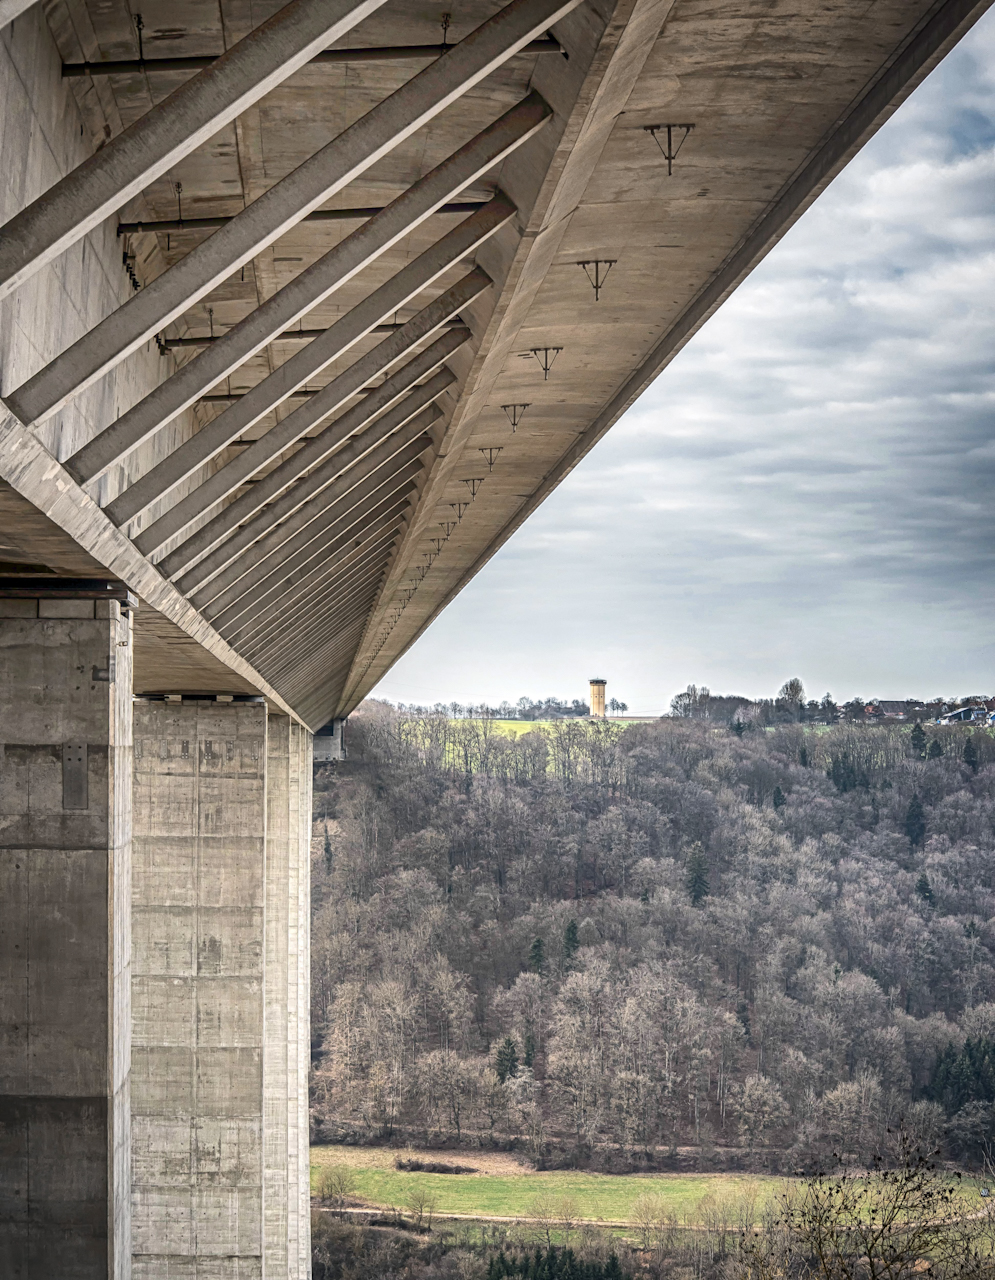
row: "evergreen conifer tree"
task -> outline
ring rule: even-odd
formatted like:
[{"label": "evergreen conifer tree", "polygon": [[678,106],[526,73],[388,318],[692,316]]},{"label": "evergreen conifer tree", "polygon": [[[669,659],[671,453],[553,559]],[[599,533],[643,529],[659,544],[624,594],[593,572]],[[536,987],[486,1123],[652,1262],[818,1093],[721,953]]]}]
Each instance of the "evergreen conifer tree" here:
[{"label": "evergreen conifer tree", "polygon": [[499,1080],[503,1085],[509,1077],[514,1077],[518,1070],[518,1058],[516,1045],[512,1037],[507,1037],[497,1050],[495,1062],[495,1070]]},{"label": "evergreen conifer tree", "polygon": [[925,837],[926,829],[924,810],[917,793],[914,793],[907,811],[904,825],[906,834],[913,848],[921,845]]},{"label": "evergreen conifer tree", "polygon": [[910,737],[910,744],[914,755],[920,759],[925,758],[926,748],[926,736],[921,723],[917,721],[913,726]]},{"label": "evergreen conifer tree", "polygon": [[579,931],[576,919],[571,919],[568,923],[564,932],[563,949],[564,959],[569,963],[575,956],[579,948]]},{"label": "evergreen conifer tree", "polygon": [[963,750],[963,761],[971,768],[972,772],[976,773],[979,765],[979,757],[976,743],[973,734],[966,738]]},{"label": "evergreen conifer tree", "polygon": [[942,757],[943,753],[943,749],[939,739],[934,738],[931,743],[927,755],[929,759],[936,759]]},{"label": "evergreen conifer tree", "polygon": [[786,804],[786,798],[780,786],[775,786],[772,799],[773,806],[777,811]]},{"label": "evergreen conifer tree", "polygon": [[915,887],[915,891],[918,897],[931,906],[935,904],[935,897],[927,874],[924,872],[920,874]]},{"label": "evergreen conifer tree", "polygon": [[699,906],[702,901],[710,892],[707,861],[700,844],[694,844],[687,858],[685,883],[693,906]]},{"label": "evergreen conifer tree", "polygon": [[526,1031],[523,1042],[523,1065],[528,1068],[532,1068],[534,1064],[536,1048],[534,1036],[531,1031]]},{"label": "evergreen conifer tree", "polygon": [[536,973],[541,975],[543,973],[545,961],[545,952],[543,940],[537,937],[533,942],[530,949],[528,963],[529,969]]}]

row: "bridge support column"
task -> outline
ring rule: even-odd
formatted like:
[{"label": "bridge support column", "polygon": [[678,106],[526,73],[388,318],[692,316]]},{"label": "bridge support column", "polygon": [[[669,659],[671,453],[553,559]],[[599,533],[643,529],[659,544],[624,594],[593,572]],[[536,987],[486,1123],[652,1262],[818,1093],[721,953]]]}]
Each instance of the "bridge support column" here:
[{"label": "bridge support column", "polygon": [[309,1008],[309,862],[311,815],[311,735],[287,716],[270,716],[268,730],[265,1000],[266,1031],[264,1064],[265,1276],[304,1280],[310,1273],[310,1213],[308,1136]]},{"label": "bridge support column", "polygon": [[130,973],[129,969],[131,653],[129,619],[114,601],[81,598],[5,599],[0,588],[0,738],[0,1046],[0,1273],[7,1279],[126,1280],[130,1273]]},{"label": "bridge support column", "polygon": [[301,964],[306,961],[306,861],[302,891],[302,828],[310,828],[309,735],[286,717],[269,718],[264,702],[219,702],[208,699],[135,703],[134,1067],[134,1280],[157,1280],[166,1275],[201,1280],[289,1280],[307,1275],[308,1220],[301,1201],[302,1162],[306,1170],[306,1126],[300,1148],[300,1109],[306,1105],[306,1074],[301,1078],[299,1040],[307,1038],[307,1003],[301,1003]]}]

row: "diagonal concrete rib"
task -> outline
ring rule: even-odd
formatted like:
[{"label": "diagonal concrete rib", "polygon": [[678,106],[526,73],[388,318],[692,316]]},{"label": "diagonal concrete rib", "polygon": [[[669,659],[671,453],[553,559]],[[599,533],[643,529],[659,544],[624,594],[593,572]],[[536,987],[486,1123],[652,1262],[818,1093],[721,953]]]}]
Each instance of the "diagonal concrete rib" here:
[{"label": "diagonal concrete rib", "polygon": [[[259,651],[259,661],[280,680],[281,688],[286,688],[289,696],[295,696],[295,702],[308,692],[308,683],[319,674],[325,675],[329,658],[339,646],[341,633],[354,615],[347,603],[342,607],[336,607],[316,620],[315,629],[309,639],[306,649],[280,650],[278,641]],[[372,593],[374,599],[383,592],[383,575],[380,575]],[[362,618],[362,626],[366,628],[368,619]]]},{"label": "diagonal concrete rib", "polygon": [[[398,518],[366,561],[354,571],[344,571],[341,579],[337,579],[329,593],[333,600],[320,618],[321,635],[338,634],[355,618],[368,611],[382,585],[384,568],[391,562],[391,553],[403,526]],[[280,654],[279,643],[272,638],[260,648],[260,663],[277,667],[289,677],[304,658],[300,654],[291,654],[291,662],[287,662],[285,654]],[[362,609],[356,608],[357,599],[362,599]]]},{"label": "diagonal concrete rib", "polygon": [[356,487],[344,498],[327,508],[321,516],[310,521],[307,526],[285,542],[278,562],[254,563],[249,572],[203,609],[221,631],[248,611],[252,612],[251,625],[259,623],[269,606],[261,604],[275,592],[288,592],[303,576],[297,571],[315,559],[325,557],[330,553],[329,541],[338,537],[344,522],[354,523],[356,516],[382,500],[384,496],[405,486],[417,476],[420,466],[416,460],[397,470],[377,476]]},{"label": "diagonal concrete rib", "polygon": [[[205,616],[219,612],[235,600],[241,599],[252,586],[274,571],[274,557],[279,553],[280,557],[275,563],[277,568],[283,564],[283,557],[302,535],[317,531],[320,522],[333,512],[340,512],[370,492],[401,475],[416,474],[421,465],[417,460],[431,442],[430,436],[420,435],[398,452],[393,437],[366,456],[362,467],[353,468],[340,479],[253,545],[251,557],[242,556],[209,583],[197,597]],[[381,458],[373,459],[379,450],[389,450]]]},{"label": "diagonal concrete rib", "polygon": [[[376,597],[382,578],[375,563],[369,567],[373,570],[357,582],[352,592],[342,591],[343,598],[336,601],[335,605],[321,619],[321,631],[318,638],[342,627],[345,621],[353,616],[350,606],[351,600],[362,593],[365,598]],[[269,670],[287,675],[307,661],[311,653],[311,645],[306,653],[285,644],[279,636],[274,636],[256,650],[259,661]],[[394,519],[400,527],[400,511]],[[389,548],[384,556],[385,562],[389,557]],[[398,526],[393,531],[396,540]]]},{"label": "diagonal concrete rib", "polygon": [[[181,591],[189,595],[230,563],[257,539],[263,538],[277,523],[292,514],[385,441],[394,438],[399,449],[438,419],[439,411],[432,402],[456,381],[456,375],[444,366],[436,374],[381,417],[368,429],[296,484],[274,471],[269,473],[276,477],[269,496],[274,498],[284,489],[289,489],[252,521],[251,516],[265,505],[266,500],[256,500],[256,493],[264,484],[255,485],[168,556],[159,566],[164,571],[183,572]],[[224,517],[244,499],[245,503],[233,527]],[[201,553],[202,547],[211,552],[189,569],[192,559]]]},{"label": "diagonal concrete rib", "polygon": [[[244,645],[247,652],[266,654],[271,661],[280,647],[280,640],[286,636],[279,619],[291,610],[304,621],[307,629],[302,632],[301,644],[293,647],[292,659],[296,661],[305,658],[315,642],[314,638],[334,618],[346,582],[363,574],[357,548],[355,562],[343,555],[330,564],[313,571],[300,584],[299,589],[275,600],[263,618],[252,617],[244,621],[242,626],[229,628],[233,644]],[[382,523],[391,525],[387,537],[391,542],[396,538],[400,521],[396,518]],[[396,514],[402,513],[406,507],[402,505]]]},{"label": "diagonal concrete rib", "polygon": [[[392,511],[390,516],[378,522],[367,552],[360,548],[337,558],[333,566],[334,572],[323,580],[325,588],[321,604],[306,616],[309,628],[328,626],[341,609],[343,597],[351,590],[361,590],[381,580],[380,567],[389,560],[391,551],[403,524],[403,517],[410,508],[411,495],[407,495],[402,503]],[[281,628],[279,618],[284,608],[295,608],[288,602],[285,606],[278,602],[275,616],[271,616],[265,626],[256,627],[252,632],[233,631],[232,636],[241,637],[234,642],[271,662],[281,662],[285,659],[300,660],[306,655],[298,651],[289,654],[280,651],[286,649],[285,627]]]},{"label": "diagonal concrete rib", "polygon": [[[215,506],[257,472],[299,440],[321,417],[327,417],[368,385],[371,380],[412,351],[414,347],[445,324],[493,283],[483,270],[476,268],[328,384],[320,393],[319,418],[306,411],[292,413],[210,477],[183,500],[186,523]],[[119,526],[143,511],[196,472],[252,424],[243,424],[243,400],[222,414],[132,485],[105,508],[110,518]],[[311,397],[307,408],[313,407],[319,397]]]},{"label": "diagonal concrete rib", "polygon": [[[385,0],[294,0],[151,110],[0,228],[0,298],[4,297],[194,149],[322,51],[329,40],[338,39],[383,4]],[[21,0],[0,0],[15,10],[7,19],[0,7],[0,25],[14,17]]]},{"label": "diagonal concrete rib", "polygon": [[[288,568],[286,584],[274,583],[271,590],[280,590],[282,584],[288,590],[307,582],[314,574],[331,570],[337,562],[336,558],[360,541],[369,537],[372,530],[379,527],[377,522],[394,512],[398,514],[416,488],[412,481],[391,492],[374,494],[342,518],[324,540],[324,545],[304,551]],[[226,635],[236,629],[246,636],[246,644],[253,643],[247,638],[271,619],[273,609],[277,608],[285,620],[286,615],[281,604],[270,601],[258,614],[254,612],[238,626],[236,617],[224,622],[218,628],[220,633]],[[318,554],[324,557],[324,563],[317,565],[311,563]]]},{"label": "diagonal concrete rib", "polygon": [[112,368],[200,298],[502,64],[532,38],[578,5],[582,0],[511,0],[510,4],[337,137],[133,297],[6,398],[8,407],[25,423],[38,424]]},{"label": "diagonal concrete rib", "polygon": [[[393,545],[403,526],[401,519],[396,515],[367,556],[353,565],[346,565],[330,586],[330,601],[320,620],[323,635],[330,631],[338,632],[357,615],[356,599],[363,598],[366,610],[381,588],[384,568],[389,561]],[[304,655],[294,653],[289,664],[286,655],[282,650],[278,639],[271,636],[259,648],[260,660],[291,672],[294,663],[299,663]]]},{"label": "diagonal concrete rib", "polygon": [[[366,615],[372,603],[382,590],[382,572],[368,591],[357,602],[337,613],[334,625],[329,624],[325,637],[328,642],[320,658],[313,658],[306,665],[297,654],[291,663],[273,664],[274,670],[279,672],[280,686],[295,690],[299,699],[307,693],[305,681],[307,674],[316,668],[324,672],[329,650],[334,654],[351,648],[351,639],[366,630]],[[268,667],[271,660],[268,655],[264,655],[261,662]],[[334,666],[337,672],[345,669],[347,664],[343,661],[342,666]]]},{"label": "diagonal concrete rib", "polygon": [[[81,483],[98,477],[168,423],[280,333],[331,294],[422,221],[442,199],[473,182],[536,132],[549,116],[549,109],[538,95],[530,95],[391,203],[389,207],[334,247],[179,370],[76,453],[66,465]],[[342,354],[440,274],[450,262],[436,271],[435,263],[465,242],[467,254],[485,237],[484,230],[502,207],[490,201],[486,215],[481,209],[351,310],[335,326],[336,355]],[[256,394],[261,397],[283,390],[283,383],[267,381]],[[258,416],[285,397],[279,393]]]},{"label": "diagonal concrete rib", "polygon": [[[191,595],[237,560],[245,550],[270,533],[278,534],[282,523],[298,512],[317,495],[327,493],[330,500],[347,491],[371,469],[393,456],[411,442],[421,438],[425,447],[432,443],[432,437],[426,434],[443,414],[436,404],[432,404],[412,417],[406,400],[382,418],[376,427],[379,443],[370,448],[370,441],[361,436],[340,450],[281,497],[271,503],[263,513],[236,530],[220,547],[206,556],[178,582],[179,589]],[[416,403],[433,391],[432,382],[449,385],[445,370],[416,395]],[[211,598],[206,591],[203,599]]]},{"label": "diagonal concrete rib", "polygon": [[[360,431],[380,413],[391,406],[421,378],[432,372],[470,338],[470,330],[464,328],[449,330],[327,427],[252,487],[252,491],[237,498],[206,526],[184,542],[172,555],[179,555],[195,545],[208,551],[239,523],[253,514],[270,498],[276,496],[342,445],[350,435]],[[148,554],[185,529],[206,512],[193,491],[134,540],[139,549]],[[322,392],[305,403],[284,421],[289,421],[303,410],[310,410],[307,416],[313,424],[326,416],[321,410]],[[455,375],[448,374],[445,381],[447,386]],[[210,543],[206,540],[209,528],[212,532]],[[333,390],[328,399],[336,399]]]}]

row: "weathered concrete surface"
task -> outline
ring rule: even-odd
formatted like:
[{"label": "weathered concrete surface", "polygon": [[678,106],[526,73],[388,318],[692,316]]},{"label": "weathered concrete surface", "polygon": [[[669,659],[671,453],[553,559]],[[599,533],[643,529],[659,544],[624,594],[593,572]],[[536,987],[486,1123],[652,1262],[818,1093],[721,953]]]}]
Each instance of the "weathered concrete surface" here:
[{"label": "weathered concrete surface", "polygon": [[[313,735],[304,725],[295,725],[298,736],[299,772],[296,837],[297,853],[297,889],[296,976],[291,966],[291,1003],[296,985],[296,1036],[292,1042],[292,1068],[296,1066],[296,1092],[289,1090],[290,1124],[293,1140],[290,1145],[289,1185],[290,1217],[297,1222],[296,1242],[291,1233],[291,1247],[296,1246],[298,1275],[304,1280],[311,1277],[309,1108],[309,1085],[311,1058],[310,985],[310,923],[311,919],[310,866],[313,803]],[[291,929],[291,953],[295,938]]]},{"label": "weathered concrete surface", "polygon": [[309,1061],[308,938],[311,735],[289,716],[268,716],[263,703],[138,701],[135,706],[134,1040],[133,1118],[134,1154],[134,1277],[139,1280],[190,1276],[202,1280],[296,1280],[309,1274],[307,1072]]},{"label": "weathered concrete surface", "polygon": [[0,1272],[5,1280],[125,1280],[130,1272],[130,795],[131,665],[130,622],[111,601],[0,599],[0,732],[4,738],[0,780]]},{"label": "weathered concrete surface", "polygon": [[[183,455],[204,465],[158,468],[219,411],[281,369],[299,348],[281,336],[268,343],[171,407],[168,422],[82,486],[62,465],[159,388],[186,353],[163,355],[149,342],[117,362],[129,339],[94,363],[108,372],[32,431],[0,407],[0,552],[7,572],[114,573],[144,601],[133,631],[137,690],[265,696],[268,704],[152,703],[140,707],[137,1023],[135,1266],[140,1277],[286,1277],[307,1274],[307,729],[347,712],[606,431],[992,0],[848,0],[800,7],[785,0],[585,0],[574,8],[547,1],[568,56],[515,54],[441,112],[423,86],[452,87],[445,70],[390,62],[304,66],[135,197],[123,220],[176,219],[180,179],[186,214],[236,218],[318,154],[397,94],[417,100],[373,165],[360,155],[341,208],[384,208],[533,91],[553,110],[542,129],[462,193],[478,203],[504,191],[517,211],[493,236],[411,293],[402,273],[455,225],[451,213],[426,216],[308,311],[308,327],[355,326],[351,342],[314,359],[310,403],[342,375],[356,396],[369,392],[360,364],[379,339],[357,319],[379,289],[396,292],[403,325],[476,267],[494,284],[459,309],[467,339],[409,402],[434,406],[409,423],[398,405],[366,425],[377,396],[334,403],[335,423],[298,416],[259,392],[238,441],[220,426]],[[37,1247],[43,1275],[127,1274],[127,941],[123,930],[128,820],[116,752],[127,736],[122,648],[117,685],[98,688],[105,721],[82,722],[72,696],[50,710],[34,673],[46,663],[74,695],[66,652],[111,644],[112,619],[44,617],[15,612],[6,621],[4,729],[20,747],[4,763],[3,873],[9,880],[1,1071],[11,1190],[0,1211],[10,1273]],[[60,63],[136,56],[133,9],[103,0],[48,0],[31,8],[0,0],[0,75],[0,224],[8,221],[182,85],[185,73],[156,70],[63,81]],[[0,304],[0,396],[24,385],[116,314],[140,312],[212,254],[199,230],[117,232],[112,218],[95,226]],[[349,222],[300,222],[226,278],[222,253],[213,290],[177,318],[173,336],[203,336],[238,325],[351,234]],[[208,6],[145,5],[146,54],[219,54],[280,8],[280,0],[227,0]],[[433,42],[440,13],[390,0],[349,35],[359,45]],[[371,466],[422,444],[386,508],[370,487],[352,501],[337,477],[390,433]],[[55,807],[53,749],[81,750],[68,729],[87,734],[91,813]],[[141,478],[184,477],[136,511],[126,534],[104,510]],[[48,944],[57,905],[80,953],[72,988],[33,981],[66,961]],[[458,42],[501,10],[502,0],[463,0],[447,37]],[[671,176],[647,127],[695,122]],[[316,468],[312,431],[364,428]],[[593,259],[614,264],[598,302],[581,265]],[[214,524],[185,530],[187,512],[211,513],[210,497],[227,503]],[[238,494],[217,471],[237,457]],[[47,1255],[76,1240],[69,1269]],[[557,352],[548,380],[534,354]]]},{"label": "weathered concrete surface", "polygon": [[203,701],[135,703],[133,970],[133,1089],[134,1192],[133,1247],[135,1280],[160,1280],[164,1276],[195,1276],[200,1280],[255,1280],[262,1277],[263,1177],[264,953],[267,741],[266,707],[262,704]]},{"label": "weathered concrete surface", "polygon": [[271,716],[268,731],[265,985],[266,1023],[264,1063],[265,1275],[298,1280],[310,1273],[310,1216],[308,1139],[309,995],[308,989],[309,849],[311,794],[311,735],[289,717]]},{"label": "weathered concrete surface", "polygon": [[6,26],[32,6],[37,0],[0,0],[0,27]]}]

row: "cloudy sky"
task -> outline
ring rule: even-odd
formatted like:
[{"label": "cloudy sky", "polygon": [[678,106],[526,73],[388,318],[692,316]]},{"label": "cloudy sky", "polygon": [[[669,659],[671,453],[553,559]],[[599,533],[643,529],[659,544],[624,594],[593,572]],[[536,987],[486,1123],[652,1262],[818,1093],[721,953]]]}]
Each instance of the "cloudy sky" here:
[{"label": "cloudy sky", "polygon": [[375,695],[404,702],[498,702],[528,696],[586,697],[588,677],[599,674],[633,713],[661,713],[674,693],[692,681],[726,693],[769,697],[788,676],[801,676],[811,696],[924,697],[995,690],[995,15],[993,10],[918,90],[632,409],[382,681]]}]

